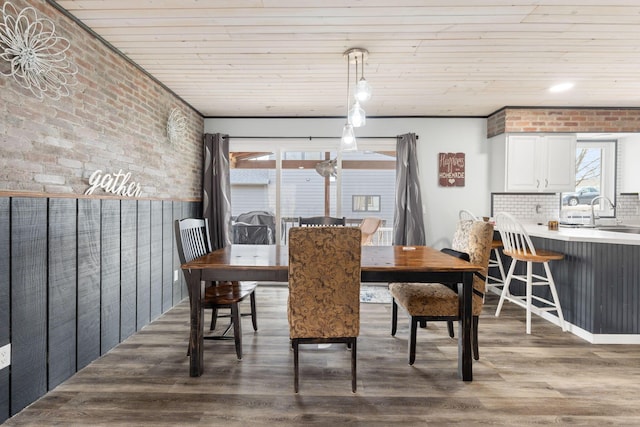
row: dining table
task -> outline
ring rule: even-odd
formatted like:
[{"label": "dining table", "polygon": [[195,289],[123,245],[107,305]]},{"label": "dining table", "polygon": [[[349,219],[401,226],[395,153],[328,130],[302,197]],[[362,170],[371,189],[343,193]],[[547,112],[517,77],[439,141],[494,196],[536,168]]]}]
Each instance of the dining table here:
[{"label": "dining table", "polygon": [[[473,273],[482,270],[482,266],[468,262],[446,254],[430,246],[362,246],[361,259],[361,282],[410,282],[458,284],[461,316],[459,323],[458,346],[458,376],[464,381],[472,381],[472,348],[471,341],[473,278]],[[202,375],[204,368],[203,348],[204,334],[204,313],[202,301],[207,283],[219,281],[245,281],[288,282],[288,247],[283,245],[229,245],[181,265],[189,288],[190,306],[190,376],[196,377]]]}]

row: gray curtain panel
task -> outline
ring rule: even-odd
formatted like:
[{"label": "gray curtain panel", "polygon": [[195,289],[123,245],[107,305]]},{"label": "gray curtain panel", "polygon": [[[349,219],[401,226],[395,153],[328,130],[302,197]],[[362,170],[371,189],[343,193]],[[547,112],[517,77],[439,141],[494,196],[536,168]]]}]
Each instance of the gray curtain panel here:
[{"label": "gray curtain panel", "polygon": [[229,154],[229,140],[228,135],[216,134],[204,134],[203,196],[203,218],[207,218],[209,222],[212,246],[213,251],[231,244],[230,233],[231,217]]},{"label": "gray curtain panel", "polygon": [[416,135],[412,133],[397,136],[396,161],[396,201],[394,214],[393,245],[425,245],[425,234],[419,177],[416,147]]}]

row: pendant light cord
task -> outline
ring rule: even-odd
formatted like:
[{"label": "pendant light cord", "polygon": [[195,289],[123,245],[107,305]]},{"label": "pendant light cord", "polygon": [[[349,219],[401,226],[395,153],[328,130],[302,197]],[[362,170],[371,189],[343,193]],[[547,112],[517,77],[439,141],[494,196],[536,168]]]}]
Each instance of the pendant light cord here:
[{"label": "pendant light cord", "polygon": [[347,58],[347,108],[347,123],[351,123],[349,121],[350,99],[350,95],[349,97],[350,91],[350,61],[348,57]]}]

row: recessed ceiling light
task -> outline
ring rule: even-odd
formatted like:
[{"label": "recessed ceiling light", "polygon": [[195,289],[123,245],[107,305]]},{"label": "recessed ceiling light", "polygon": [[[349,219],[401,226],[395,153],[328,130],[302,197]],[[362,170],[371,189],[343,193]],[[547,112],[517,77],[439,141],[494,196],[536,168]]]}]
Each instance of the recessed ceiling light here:
[{"label": "recessed ceiling light", "polygon": [[574,84],[569,82],[565,82],[567,83],[563,83],[555,85],[549,88],[550,93],[551,92],[561,92],[566,91],[572,88],[573,88]]}]

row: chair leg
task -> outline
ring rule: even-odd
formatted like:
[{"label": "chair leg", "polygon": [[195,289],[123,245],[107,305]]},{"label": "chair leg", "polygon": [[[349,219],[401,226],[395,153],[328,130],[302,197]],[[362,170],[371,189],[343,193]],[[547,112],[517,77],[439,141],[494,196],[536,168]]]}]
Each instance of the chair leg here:
[{"label": "chair leg", "polygon": [[454,338],[454,328],[453,321],[447,321],[447,325],[449,336],[452,338]]},{"label": "chair leg", "polygon": [[397,329],[397,321],[398,307],[396,302],[394,298],[392,298],[392,321],[391,336],[395,336]]},{"label": "chair leg", "polygon": [[549,286],[558,316],[562,330],[563,331],[567,331],[562,311],[554,280],[549,267],[548,262],[543,263],[549,284]]},{"label": "chair leg", "polygon": [[479,351],[478,336],[478,332],[479,316],[473,316],[472,321],[473,321],[472,328],[472,338],[473,352],[474,360],[479,360]]},{"label": "chair leg", "polygon": [[532,272],[532,262],[528,261],[526,271],[526,334],[531,334],[531,317],[532,295],[532,279],[533,281]]},{"label": "chair leg", "polygon": [[500,254],[499,250],[496,248],[494,250],[496,258],[496,263],[498,267],[500,274],[500,279],[501,279],[503,284],[504,284],[505,278],[505,273],[504,268]]},{"label": "chair leg", "polygon": [[514,259],[512,259],[508,273],[503,287],[498,305],[496,311],[495,315],[497,318],[500,314],[505,298],[510,295],[509,288],[512,278],[515,267],[517,261]]},{"label": "chair leg", "polygon": [[[500,254],[499,249],[494,247],[491,252],[496,259],[490,259],[487,274],[485,281],[486,290],[490,290],[497,294],[500,286],[504,286],[505,280],[506,278],[504,268]],[[496,277],[491,275],[490,270],[498,268],[500,277]]]},{"label": "chair leg", "polygon": [[354,337],[351,342],[350,340],[352,355],[351,359],[352,381],[352,392],[356,394],[357,384],[357,369],[356,371],[357,365],[357,337]]},{"label": "chair leg", "polygon": [[252,323],[254,331],[258,330],[257,320],[256,307],[255,295],[255,291],[251,293],[250,298],[251,315]]},{"label": "chair leg", "polygon": [[410,331],[409,344],[409,365],[413,365],[415,361],[416,353],[416,341],[417,329],[418,321],[416,317],[412,316],[411,319]]},{"label": "chair leg", "polygon": [[299,389],[299,361],[298,357],[299,349],[299,345],[298,340],[294,338],[293,340],[292,338],[292,344],[294,355],[294,389],[295,393],[298,393]]},{"label": "chair leg", "polygon": [[231,314],[234,332],[234,337],[236,352],[238,360],[242,360],[242,341],[241,322],[239,310],[238,303],[232,303],[231,306]]},{"label": "chair leg", "polygon": [[212,310],[212,316],[211,320],[210,329],[211,331],[215,330],[216,324],[217,323],[218,309],[215,307],[213,307]]}]

